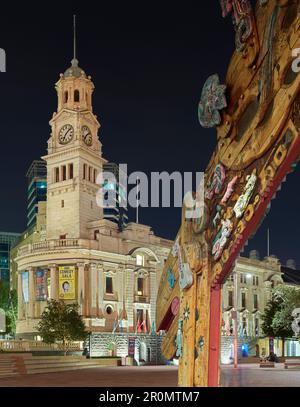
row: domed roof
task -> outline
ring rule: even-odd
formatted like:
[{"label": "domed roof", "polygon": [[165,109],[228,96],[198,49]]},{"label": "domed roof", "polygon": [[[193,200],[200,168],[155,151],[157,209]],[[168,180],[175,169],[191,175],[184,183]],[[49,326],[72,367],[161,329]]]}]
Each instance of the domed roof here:
[{"label": "domed roof", "polygon": [[78,65],[78,60],[75,58],[73,58],[71,62],[71,67],[66,70],[64,74],[65,79],[66,78],[68,77],[72,77],[72,76],[77,78],[82,77],[82,76],[86,78],[86,75],[83,69],[81,69]]}]

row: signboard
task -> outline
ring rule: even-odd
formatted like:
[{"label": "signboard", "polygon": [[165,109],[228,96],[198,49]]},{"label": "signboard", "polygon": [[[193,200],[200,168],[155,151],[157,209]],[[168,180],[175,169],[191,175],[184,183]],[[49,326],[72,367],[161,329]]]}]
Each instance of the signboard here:
[{"label": "signboard", "polygon": [[75,287],[75,267],[73,266],[61,266],[63,267],[59,267],[59,298],[65,300],[75,300],[76,298]]},{"label": "signboard", "polygon": [[21,275],[22,283],[22,289],[23,301],[24,303],[28,303],[29,301],[29,272],[27,271],[23,271]]},{"label": "signboard", "polygon": [[4,310],[2,309],[0,309],[0,333],[5,333],[6,331],[6,315]]},{"label": "signboard", "polygon": [[135,351],[135,337],[129,337],[128,340],[128,356],[133,357],[134,359]]},{"label": "signboard", "polygon": [[35,288],[36,286],[36,300],[39,301],[46,301],[48,297],[48,292],[47,294],[48,289],[47,284],[47,276],[48,272],[49,271],[40,269],[38,270],[37,270],[35,275],[36,281]]}]

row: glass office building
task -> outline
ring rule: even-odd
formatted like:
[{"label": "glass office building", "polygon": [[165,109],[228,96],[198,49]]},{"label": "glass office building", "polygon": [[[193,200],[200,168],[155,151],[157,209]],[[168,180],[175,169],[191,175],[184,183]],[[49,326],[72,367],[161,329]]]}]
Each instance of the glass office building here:
[{"label": "glass office building", "polygon": [[0,280],[10,281],[10,251],[13,246],[17,243],[21,235],[21,234],[14,233],[0,232]]},{"label": "glass office building", "polygon": [[47,195],[47,170],[45,161],[36,160],[32,162],[32,163],[26,175],[28,180],[27,197],[27,227],[29,228],[33,226],[36,222],[36,217],[38,209],[38,202],[46,201]]}]

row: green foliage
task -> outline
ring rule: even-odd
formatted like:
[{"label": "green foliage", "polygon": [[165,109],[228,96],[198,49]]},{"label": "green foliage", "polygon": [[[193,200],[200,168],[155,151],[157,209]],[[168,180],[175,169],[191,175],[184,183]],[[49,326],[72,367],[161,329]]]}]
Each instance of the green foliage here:
[{"label": "green foliage", "polygon": [[84,323],[78,312],[78,304],[67,304],[63,301],[50,300],[41,316],[41,320],[38,326],[38,331],[43,338],[44,342],[49,343],[53,343],[57,341],[61,341],[65,347],[66,343],[72,341],[78,341],[85,340],[87,336]]},{"label": "green foliage", "polygon": [[6,314],[6,323],[7,327],[6,334],[14,334],[16,330],[17,308],[17,290],[10,290],[10,284],[6,281],[0,280],[0,308],[4,310]]},{"label": "green foliage", "polygon": [[263,323],[262,324],[262,330],[266,336],[274,337],[278,337],[283,339],[293,337],[294,333],[292,329],[292,324],[293,320],[292,313],[294,309],[300,307],[300,290],[282,285],[281,285],[272,291],[272,297],[267,304],[263,315],[262,316]]}]

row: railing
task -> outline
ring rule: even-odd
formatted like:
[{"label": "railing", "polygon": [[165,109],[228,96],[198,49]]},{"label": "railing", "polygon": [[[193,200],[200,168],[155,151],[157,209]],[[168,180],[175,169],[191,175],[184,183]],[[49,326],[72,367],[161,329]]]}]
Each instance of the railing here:
[{"label": "railing", "polygon": [[26,245],[21,247],[18,251],[18,257],[33,253],[42,252],[44,251],[55,250],[62,248],[69,248],[78,247],[89,248],[89,241],[80,239],[58,239],[56,240],[50,240]]},{"label": "railing", "polygon": [[[57,351],[64,350],[63,343],[48,344],[41,341],[19,340],[0,340],[0,351],[11,352],[18,352],[23,351],[21,352],[44,351]],[[66,349],[69,351],[77,351],[81,350],[81,346],[80,342],[71,342],[66,344]]]}]

